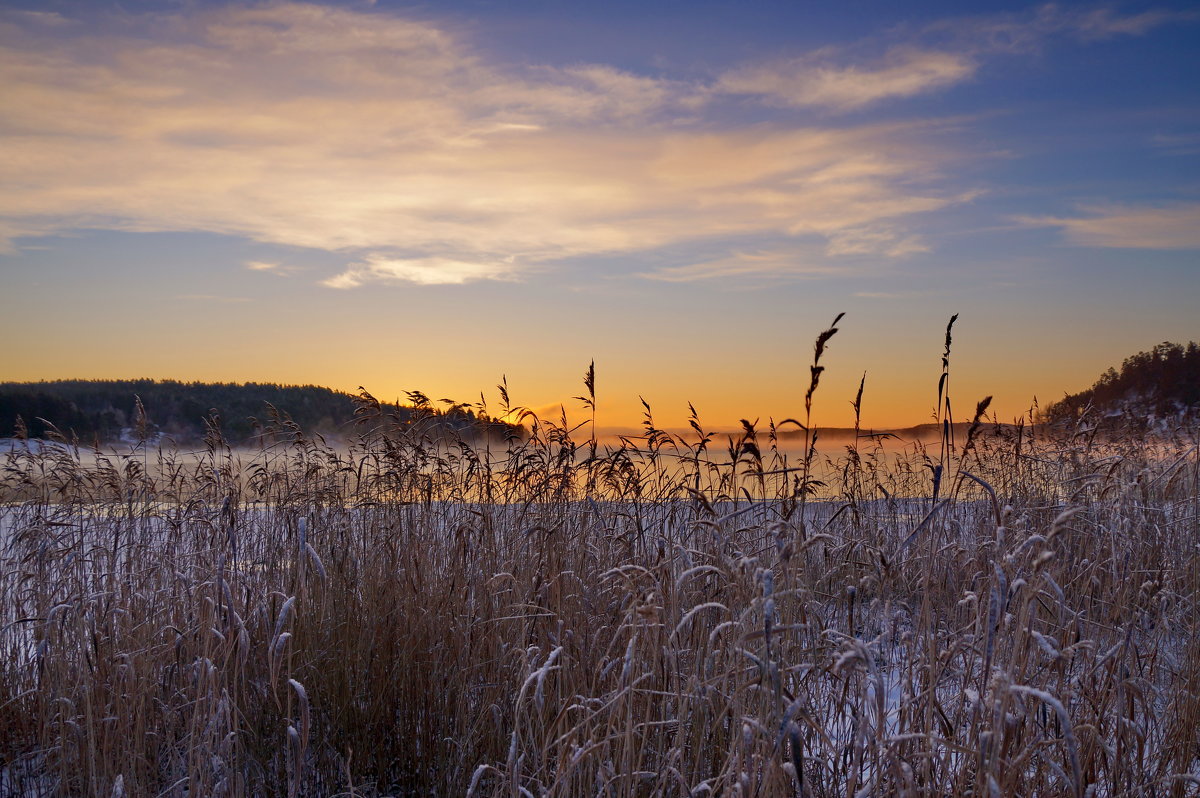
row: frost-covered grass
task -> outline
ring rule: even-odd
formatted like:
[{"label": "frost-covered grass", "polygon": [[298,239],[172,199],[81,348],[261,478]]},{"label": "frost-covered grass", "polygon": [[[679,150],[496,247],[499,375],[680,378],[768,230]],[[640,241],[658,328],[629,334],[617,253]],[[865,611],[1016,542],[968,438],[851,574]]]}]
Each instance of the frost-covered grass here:
[{"label": "frost-covered grass", "polygon": [[370,417],[361,440],[340,451],[281,428],[278,445],[241,457],[215,438],[198,456],[139,450],[124,456],[79,456],[68,447],[13,448],[4,459],[0,577],[0,794],[7,796],[503,795],[508,796],[1197,795],[1200,748],[1200,486],[1196,426],[1162,426],[1151,436],[1006,427],[898,458],[881,458],[870,440],[836,458],[796,462],[776,453],[769,432],[748,431],[731,452],[707,446],[702,428],[680,439],[649,427],[637,445],[591,452],[590,441],[574,442],[564,426],[527,418],[530,438],[484,446]]}]

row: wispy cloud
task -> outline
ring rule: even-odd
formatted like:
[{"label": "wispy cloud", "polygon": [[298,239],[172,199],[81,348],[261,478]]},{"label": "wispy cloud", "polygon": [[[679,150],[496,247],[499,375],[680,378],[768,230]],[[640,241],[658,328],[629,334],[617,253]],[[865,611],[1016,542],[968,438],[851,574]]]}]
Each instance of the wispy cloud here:
[{"label": "wispy cloud", "polygon": [[[838,112],[854,111],[887,100],[908,98],[949,88],[970,81],[987,61],[1005,54],[1026,53],[1041,47],[1055,37],[1070,36],[1086,41],[1143,35],[1160,26],[1174,22],[1191,21],[1200,17],[1195,13],[1155,10],[1125,15],[1110,8],[1076,9],[1047,4],[1027,12],[945,19],[916,31],[899,29],[890,35],[899,41],[880,40],[840,47],[826,47],[802,56],[737,67],[719,76],[713,92],[756,96],[771,105],[832,110]],[[885,51],[883,57],[861,56],[868,48]]]},{"label": "wispy cloud", "polygon": [[1200,154],[1200,133],[1174,133],[1172,134],[1158,134],[1151,137],[1150,143],[1161,155],[1176,156],[1183,156]]},{"label": "wispy cloud", "polygon": [[1194,11],[1181,11],[1162,9],[1152,9],[1138,13],[1124,14],[1111,7],[1093,8],[1067,8],[1051,4],[1039,8],[1034,25],[1048,32],[1066,32],[1073,33],[1084,39],[1104,39],[1120,36],[1137,36],[1144,35],[1157,27],[1177,22],[1191,22],[1200,19],[1200,14]]},{"label": "wispy cloud", "polygon": [[1076,7],[1047,3],[1025,11],[945,19],[931,24],[918,33],[918,38],[930,45],[936,41],[953,51],[970,53],[980,56],[1007,53],[1026,53],[1042,47],[1056,37],[1073,39],[1086,42],[1104,40],[1122,36],[1142,36],[1163,25],[1196,21],[1200,16],[1194,12],[1156,9],[1127,15],[1111,7],[1092,8]]},{"label": "wispy cloud", "polygon": [[509,279],[515,273],[514,264],[510,261],[488,261],[484,260],[468,261],[440,257],[406,258],[372,255],[363,262],[350,264],[345,271],[324,281],[324,285],[335,288],[353,288],[369,282],[408,282],[424,285],[455,285],[483,279]]},{"label": "wispy cloud", "polygon": [[1075,245],[1092,247],[1161,249],[1165,250],[1200,249],[1200,202],[1167,206],[1149,207],[1122,205],[1080,208],[1084,216],[1070,217],[1023,217],[1019,220],[1028,226],[1061,228],[1067,241]]},{"label": "wispy cloud", "polygon": [[12,17],[28,24],[41,27],[49,27],[70,26],[76,23],[56,12],[51,12],[16,9],[12,9],[8,13]]},{"label": "wispy cloud", "polygon": [[830,255],[871,254],[881,254],[893,257],[901,257],[920,253],[929,252],[931,248],[920,236],[909,234],[892,226],[879,225],[859,228],[847,228],[830,235],[827,250]]},{"label": "wispy cloud", "polygon": [[815,106],[844,111],[856,109],[886,99],[912,97],[963,82],[974,74],[976,67],[972,59],[964,54],[897,47],[879,62],[838,66],[828,62],[822,53],[805,58],[736,69],[722,76],[716,88],[723,93],[758,95],[775,104],[800,107]]},{"label": "wispy cloud", "polygon": [[845,268],[825,262],[814,261],[811,254],[795,248],[780,248],[738,252],[725,257],[658,269],[641,275],[650,279],[671,282],[689,282],[727,278],[800,277],[824,277],[845,272]]},{"label": "wispy cloud", "polygon": [[905,300],[927,295],[928,292],[917,291],[913,290],[907,290],[905,291],[865,291],[855,292],[854,296],[858,298],[885,300]]},{"label": "wispy cloud", "polygon": [[[706,110],[712,87],[632,74],[604,65],[517,68],[491,63],[452,30],[382,12],[281,2],[257,7],[221,7],[143,21],[144,29],[108,34],[77,27],[68,35],[51,34],[19,15],[8,17],[0,61],[5,81],[3,182],[21,188],[0,193],[0,230],[6,239],[89,227],[130,231],[208,231],[262,242],[346,253],[347,268],[324,283],[342,289],[370,282],[459,283],[484,279],[516,279],[567,257],[641,252],[704,240],[754,234],[823,237],[831,252],[906,254],[923,246],[906,227],[910,217],[962,201],[940,181],[956,154],[931,142],[938,129],[929,123],[813,127],[754,119],[737,126]],[[932,82],[966,67],[918,53],[896,57]],[[854,103],[856,80],[829,78],[818,94]],[[278,273],[287,267],[263,261],[250,268]],[[914,91],[896,74],[891,92]]]},{"label": "wispy cloud", "polygon": [[251,260],[244,263],[246,269],[253,271],[271,274],[278,276],[289,276],[300,272],[302,269],[296,266],[290,265],[275,261]]},{"label": "wispy cloud", "polygon": [[869,223],[861,226],[847,226],[836,229],[825,229],[818,238],[824,238],[826,242],[823,248],[791,246],[734,251],[726,256],[659,268],[642,274],[645,278],[673,282],[686,282],[730,278],[803,278],[844,276],[861,271],[861,265],[839,260],[836,256],[874,255],[898,258],[930,251],[930,247],[917,235],[909,233],[902,226]]},{"label": "wispy cloud", "polygon": [[226,304],[241,304],[253,301],[246,297],[214,295],[208,294],[182,294],[176,296],[175,299],[186,301],[212,302]]},{"label": "wispy cloud", "polygon": [[[1066,32],[1085,38],[1141,34],[1178,16],[1163,12],[1070,11],[1048,6],[1032,14],[967,20],[913,33],[874,59],[829,49],[787,60],[732,69],[711,83],[633,74],[605,64],[519,67],[491,62],[451,28],[375,10],[296,3],[226,6],[145,18],[114,33],[51,14],[0,13],[0,74],[4,79],[1,180],[11,189],[0,194],[0,250],[11,252],[16,238],[94,228],[130,231],[207,231],[269,243],[346,253],[346,268],[324,284],[346,288],[369,282],[461,283],[480,279],[516,279],[564,258],[640,252],[746,235],[817,237],[828,256],[872,254],[896,258],[926,251],[931,245],[915,231],[914,215],[946,208],[968,197],[943,177],[959,154],[931,141],[937,127],[929,123],[812,125],[770,115],[733,124],[715,107],[721,94],[752,95],[772,105],[846,111],[944,89],[971,79],[990,55]],[[284,264],[257,261],[247,267],[279,275],[294,271]]]}]

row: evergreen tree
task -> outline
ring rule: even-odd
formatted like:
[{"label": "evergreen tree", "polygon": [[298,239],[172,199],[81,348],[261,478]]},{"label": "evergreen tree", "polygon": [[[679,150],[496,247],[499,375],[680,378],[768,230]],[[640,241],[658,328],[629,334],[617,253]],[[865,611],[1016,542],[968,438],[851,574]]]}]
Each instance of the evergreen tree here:
[{"label": "evergreen tree", "polygon": [[1200,408],[1200,347],[1194,342],[1183,344],[1164,342],[1147,351],[1140,352],[1125,359],[1119,370],[1110,367],[1088,390],[1066,396],[1046,410],[1046,420],[1054,421],[1077,418],[1086,411],[1094,411],[1102,416],[1123,412],[1136,417],[1161,416]]}]

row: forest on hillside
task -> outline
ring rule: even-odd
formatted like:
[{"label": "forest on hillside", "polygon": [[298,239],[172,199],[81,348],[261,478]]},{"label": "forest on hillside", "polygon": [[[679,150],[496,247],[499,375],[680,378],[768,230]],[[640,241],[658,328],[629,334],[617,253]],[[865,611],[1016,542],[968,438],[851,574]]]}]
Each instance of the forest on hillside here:
[{"label": "forest on hillside", "polygon": [[1126,358],[1119,368],[1110,368],[1088,389],[1068,396],[1048,407],[1045,414],[1048,421],[1073,420],[1089,412],[1101,415],[1165,416],[1200,408],[1200,346],[1195,342],[1184,344],[1164,342],[1152,348]]},{"label": "forest on hillside", "polygon": [[[138,379],[134,380],[64,380],[33,382],[0,382],[0,437],[63,438],[87,443],[169,437],[178,442],[197,442],[212,428],[233,443],[246,443],[261,435],[291,430],[337,437],[352,432],[355,423],[386,416],[403,427],[425,419],[443,428],[463,431],[483,427],[502,433],[519,430],[475,412],[472,407],[444,400],[434,401],[419,391],[406,392],[407,403],[379,401],[365,391],[355,395],[313,385],[296,386],[267,383],[212,383]],[[1165,342],[1126,358],[1119,367],[1110,367],[1089,389],[1068,395],[1044,410],[1043,419],[1051,423],[1079,419],[1086,414],[1140,418],[1159,417],[1200,409],[1200,345]]]},{"label": "forest on hillside", "polygon": [[231,442],[244,444],[263,432],[291,430],[337,436],[352,431],[355,423],[386,415],[402,425],[431,418],[440,426],[463,431],[484,422],[494,427],[499,423],[477,415],[471,408],[443,400],[436,403],[418,391],[407,393],[408,404],[380,402],[364,391],[357,396],[314,385],[293,386],[264,383],[210,383],[139,379],[135,380],[69,380],[0,383],[0,436],[43,438],[59,436],[84,442],[149,439],[165,436],[182,443],[200,441],[212,426]]}]

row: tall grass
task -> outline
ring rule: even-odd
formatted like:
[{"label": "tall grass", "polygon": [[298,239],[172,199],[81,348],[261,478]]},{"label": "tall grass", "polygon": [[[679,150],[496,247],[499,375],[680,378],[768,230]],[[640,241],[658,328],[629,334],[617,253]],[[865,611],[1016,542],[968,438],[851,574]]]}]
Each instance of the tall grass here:
[{"label": "tall grass", "polygon": [[[4,461],[0,578],[0,795],[8,796],[516,796],[1200,795],[1200,471],[1197,425],[1165,422],[1152,437],[989,423],[983,406],[961,446],[946,434],[935,457],[918,448],[886,458],[877,438],[863,437],[839,457],[819,453],[809,438],[800,463],[788,461],[774,423],[764,431],[747,421],[722,452],[693,410],[689,434],[658,429],[647,405],[644,436],[605,448],[595,438],[595,371],[585,376],[585,427],[525,415],[528,437],[465,441],[431,423],[397,426],[366,396],[353,444],[336,449],[279,420],[270,446],[239,454],[213,431],[196,455],[142,447],[121,455],[17,446]],[[803,428],[811,431],[813,397],[831,328],[818,342]],[[937,413],[950,417],[943,376]]]}]

